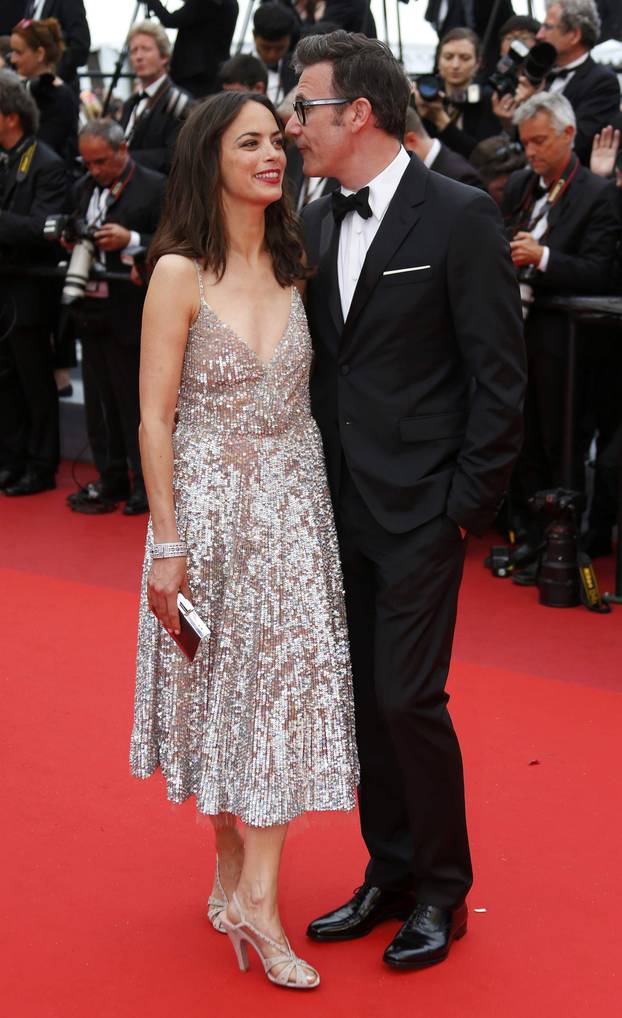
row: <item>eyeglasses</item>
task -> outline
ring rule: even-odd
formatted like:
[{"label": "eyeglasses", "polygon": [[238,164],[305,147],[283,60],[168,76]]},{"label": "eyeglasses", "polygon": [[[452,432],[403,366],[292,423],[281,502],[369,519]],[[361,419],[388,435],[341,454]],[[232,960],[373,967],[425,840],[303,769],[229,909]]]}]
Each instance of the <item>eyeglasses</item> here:
[{"label": "eyeglasses", "polygon": [[325,99],[303,99],[297,100],[293,103],[293,107],[298,120],[302,126],[306,125],[306,110],[311,107],[317,106],[344,105],[355,101],[354,99],[348,98],[327,98]]}]

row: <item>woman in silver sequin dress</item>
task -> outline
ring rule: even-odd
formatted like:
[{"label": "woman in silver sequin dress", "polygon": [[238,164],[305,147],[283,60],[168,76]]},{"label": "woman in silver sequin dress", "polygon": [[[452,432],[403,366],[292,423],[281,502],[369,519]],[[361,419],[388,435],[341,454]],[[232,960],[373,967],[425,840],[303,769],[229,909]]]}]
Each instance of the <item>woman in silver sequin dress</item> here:
[{"label": "woman in silver sequin dress", "polygon": [[[285,160],[281,132],[270,103],[262,96],[226,92],[198,106],[182,130],[170,180],[167,208],[152,250],[157,261],[144,308],[141,374],[141,453],[151,512],[142,590],[131,768],[136,776],[147,777],[159,767],[165,776],[169,800],[180,802],[190,796],[215,825],[218,863],[209,913],[215,927],[229,933],[243,968],[248,944],[256,948],[270,980],[293,988],[311,988],[320,982],[315,970],[294,956],[281,928],[276,900],[279,862],[288,822],[305,811],[353,809],[358,776],[347,634],[337,544],[319,434],[310,412],[308,388],[311,348],[303,304],[296,285],[307,275],[299,230],[281,190]],[[190,666],[166,631],[178,630],[177,592],[188,595],[211,630]],[[187,554],[154,559],[154,544],[186,542]],[[179,418],[171,439],[176,406]]]}]

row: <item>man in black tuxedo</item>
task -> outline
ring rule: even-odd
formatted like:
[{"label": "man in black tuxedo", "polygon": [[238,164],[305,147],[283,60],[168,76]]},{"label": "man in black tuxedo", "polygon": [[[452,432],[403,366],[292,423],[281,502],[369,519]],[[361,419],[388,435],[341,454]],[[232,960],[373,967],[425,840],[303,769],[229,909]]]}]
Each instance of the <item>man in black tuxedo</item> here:
[{"label": "man in black tuxedo", "polygon": [[[530,166],[513,174],[507,183],[504,204],[508,227],[515,236],[511,245],[513,260],[522,278],[523,299],[528,308],[534,295],[550,293],[584,295],[612,292],[616,248],[621,228],[619,200],[614,184],[595,175],[581,165],[573,149],[577,121],[566,97],[558,93],[538,93],[521,106],[514,117]],[[542,529],[527,514],[527,499],[537,491],[563,484],[561,474],[566,370],[566,324],[563,316],[536,308],[527,313],[526,338],[529,367],[529,380],[525,411],[525,442],[516,467],[512,486],[516,528],[523,531],[528,544],[538,545]],[[578,435],[575,455],[576,473],[574,488],[583,489],[581,439]],[[518,578],[523,584],[533,579],[528,570]]]},{"label": "man in black tuxedo", "polygon": [[[133,515],[147,511],[138,440],[139,412],[138,384],[141,319],[145,288],[120,281],[93,282],[75,313],[76,330],[82,344],[82,363],[87,431],[100,480],[68,498],[72,510],[89,514],[111,511],[121,499],[127,499],[123,514]],[[80,133],[80,153],[88,172],[74,187],[72,213],[85,220],[94,233],[98,258],[109,272],[131,274],[131,256],[148,247],[159,220],[164,196],[165,177],[131,160],[120,124],[110,120],[93,120]]]},{"label": "man in black tuxedo", "polygon": [[278,106],[295,85],[297,77],[291,65],[291,50],[297,38],[297,20],[291,9],[276,2],[272,2],[261,5],[255,12],[253,19],[253,37],[256,53],[268,70],[268,81],[266,93],[273,103]]},{"label": "man in black tuxedo", "polygon": [[595,62],[589,54],[600,38],[601,23],[594,0],[548,0],[545,20],[536,37],[554,46],[558,53],[556,64],[546,82],[548,92],[562,92],[573,107],[577,123],[575,150],[581,162],[588,166],[594,135],[604,127],[614,123],[620,112],[620,84],[613,70]]},{"label": "man in black tuxedo", "polygon": [[362,886],[344,906],[310,924],[308,935],[323,942],[360,937],[384,919],[398,916],[407,920],[385,952],[384,961],[397,968],[421,968],[445,958],[452,942],[467,931],[466,897],[472,881],[459,745],[447,710],[445,691],[467,530],[480,535],[496,514],[521,442],[524,354],[518,290],[498,211],[488,195],[431,172],[400,146],[411,87],[385,44],[341,31],[300,41],[295,57],[302,73],[296,90],[296,113],[285,127],[303,153],[306,174],[337,176],[344,190],[309,205],[303,214],[309,263],[319,268],[308,284],[307,307],[315,354],[311,404],[322,434],[340,541],[351,646],[361,779],[359,798],[362,832],[371,857]]},{"label": "man in black tuxedo", "polygon": [[50,336],[54,313],[55,288],[50,281],[21,274],[20,266],[54,266],[62,251],[44,239],[43,229],[47,216],[62,211],[66,198],[67,181],[63,162],[51,149],[36,139],[38,112],[33,99],[13,72],[3,69],[0,73],[0,148],[4,158],[0,166],[0,261],[9,273],[0,275],[0,470],[0,490],[11,496],[29,495],[53,488],[59,455],[58,403]]},{"label": "man in black tuxedo", "polygon": [[432,139],[427,132],[416,110],[409,104],[406,116],[406,127],[403,142],[406,150],[417,155],[427,168],[462,183],[485,189],[485,185],[472,164],[461,156],[444,145],[438,138]]},{"label": "man in black tuxedo", "polygon": [[120,122],[124,130],[129,150],[134,160],[144,166],[166,175],[169,171],[178,134],[191,106],[191,99],[188,93],[175,86],[167,73],[170,57],[170,42],[164,29],[152,21],[135,24],[128,36],[129,59],[140,84],[138,92],[124,103]]},{"label": "man in black tuxedo", "polygon": [[91,42],[90,33],[83,0],[28,0],[23,6],[22,17],[41,19],[53,17],[59,21],[62,30],[66,48],[57,69],[58,76],[77,90],[79,86],[77,74],[77,69],[87,63]]},{"label": "man in black tuxedo", "polygon": [[171,61],[170,73],[174,82],[197,99],[219,91],[218,71],[222,63],[229,58],[231,44],[238,15],[238,0],[186,0],[182,7],[170,13],[160,0],[148,0],[149,11],[156,16],[164,27],[178,30]]}]

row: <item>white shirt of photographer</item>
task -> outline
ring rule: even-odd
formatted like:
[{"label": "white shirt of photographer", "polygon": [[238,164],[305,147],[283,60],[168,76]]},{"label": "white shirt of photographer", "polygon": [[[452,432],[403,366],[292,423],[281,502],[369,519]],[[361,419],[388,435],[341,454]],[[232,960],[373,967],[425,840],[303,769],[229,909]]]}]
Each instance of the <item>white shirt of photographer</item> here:
[{"label": "white shirt of photographer", "polygon": [[[101,226],[106,220],[108,208],[108,200],[110,189],[96,186],[93,191],[86,214],[86,221],[88,226]],[[130,243],[121,251],[121,258],[128,264],[133,264],[132,257],[135,250],[141,246],[141,235],[136,231],[130,230]],[[106,253],[98,248],[98,259],[105,267],[106,261]]]},{"label": "white shirt of photographer", "polygon": [[[402,177],[410,163],[410,159],[405,149],[401,146],[398,153],[390,164],[369,182],[369,203],[372,213],[371,217],[364,219],[356,212],[348,213],[342,221],[340,232],[338,254],[338,281],[344,322],[347,317],[352,300],[367,253]],[[343,195],[351,195],[354,191],[342,188]]]}]

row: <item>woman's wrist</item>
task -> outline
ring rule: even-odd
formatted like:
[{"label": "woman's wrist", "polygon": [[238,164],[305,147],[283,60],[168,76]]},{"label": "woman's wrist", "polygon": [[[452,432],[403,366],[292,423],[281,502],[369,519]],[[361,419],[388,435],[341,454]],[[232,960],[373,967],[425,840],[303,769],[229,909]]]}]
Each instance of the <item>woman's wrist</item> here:
[{"label": "woman's wrist", "polygon": [[152,558],[157,559],[180,557],[185,557],[187,554],[187,547],[186,542],[177,540],[173,542],[168,542],[154,543],[153,547]]}]

